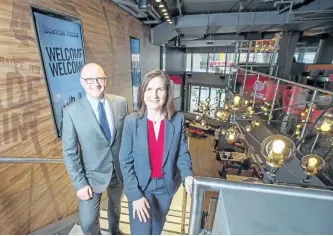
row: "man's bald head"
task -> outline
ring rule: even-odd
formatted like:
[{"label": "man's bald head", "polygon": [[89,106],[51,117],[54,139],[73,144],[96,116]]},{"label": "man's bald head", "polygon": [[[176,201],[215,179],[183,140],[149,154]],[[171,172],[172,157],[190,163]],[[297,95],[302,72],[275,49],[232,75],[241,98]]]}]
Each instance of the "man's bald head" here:
[{"label": "man's bald head", "polygon": [[81,70],[81,78],[92,78],[101,77],[105,77],[105,75],[104,71],[101,66],[95,63],[89,63],[85,65],[84,65]]},{"label": "man's bald head", "polygon": [[95,63],[88,63],[82,67],[81,74],[81,84],[87,94],[92,97],[98,99],[100,99],[104,97],[104,93],[106,85],[106,77],[104,71],[101,66]]}]

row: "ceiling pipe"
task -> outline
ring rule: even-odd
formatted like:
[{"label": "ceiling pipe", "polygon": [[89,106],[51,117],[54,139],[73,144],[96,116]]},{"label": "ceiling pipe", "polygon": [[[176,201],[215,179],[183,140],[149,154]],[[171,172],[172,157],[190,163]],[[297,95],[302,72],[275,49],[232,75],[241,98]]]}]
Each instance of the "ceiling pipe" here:
[{"label": "ceiling pipe", "polygon": [[138,5],[137,5],[134,3],[122,0],[114,0],[112,1],[119,5],[128,6],[135,10],[136,12],[137,10],[137,13],[142,15],[143,17],[147,17],[147,14],[141,10],[139,9]]},{"label": "ceiling pipe", "polygon": [[157,12],[153,6],[151,6],[151,8],[149,12],[152,12],[150,13],[154,14],[155,18],[157,18],[159,21],[161,18],[161,17],[159,13]]},{"label": "ceiling pipe", "polygon": [[293,0],[283,1],[283,0],[278,2],[274,2],[274,7],[278,6],[276,5],[285,4],[289,4],[287,3],[294,4],[300,4],[304,3],[304,0]]},{"label": "ceiling pipe", "polygon": [[177,0],[177,7],[179,14],[179,16],[183,16],[181,9],[180,2],[180,0]]}]

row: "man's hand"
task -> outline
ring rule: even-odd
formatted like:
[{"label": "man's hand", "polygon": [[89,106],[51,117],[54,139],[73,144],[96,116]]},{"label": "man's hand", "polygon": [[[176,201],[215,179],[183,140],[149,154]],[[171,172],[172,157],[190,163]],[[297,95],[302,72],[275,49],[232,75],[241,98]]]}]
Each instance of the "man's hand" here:
[{"label": "man's hand", "polygon": [[133,206],[133,219],[135,219],[135,217],[136,213],[138,217],[141,223],[143,220],[146,224],[147,221],[150,217],[148,210],[150,207],[148,202],[146,198],[144,197],[142,197],[142,198],[132,202]]},{"label": "man's hand", "polygon": [[185,179],[185,189],[188,195],[191,195],[192,193],[192,188],[193,180],[194,180],[193,176],[187,176]]},{"label": "man's hand", "polygon": [[82,200],[88,200],[93,197],[93,193],[91,187],[88,185],[86,185],[86,186],[77,191],[77,197]]}]

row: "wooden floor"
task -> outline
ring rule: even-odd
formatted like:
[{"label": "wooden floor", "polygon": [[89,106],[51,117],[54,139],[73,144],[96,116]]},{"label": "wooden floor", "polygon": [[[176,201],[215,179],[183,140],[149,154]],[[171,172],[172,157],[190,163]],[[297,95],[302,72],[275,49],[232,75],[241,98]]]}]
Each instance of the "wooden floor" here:
[{"label": "wooden floor", "polygon": [[[161,235],[181,235],[181,216],[183,191],[185,190],[181,187],[176,194],[171,205],[164,228]],[[120,230],[125,234],[130,234],[129,216],[128,209],[128,204],[126,196],[124,196],[121,205]],[[100,223],[102,234],[108,234],[107,229],[108,229],[107,210],[101,210],[100,213]],[[185,227],[185,234],[189,233],[188,232],[189,219],[190,207],[190,203],[191,199],[188,197],[186,214]],[[71,235],[82,235],[82,232],[79,226],[75,225],[70,234]],[[103,205],[102,208],[103,209]]]},{"label": "wooden floor", "polygon": [[[218,161],[216,161],[215,154],[213,151],[213,136],[208,136],[208,137],[201,139],[189,137],[189,148],[191,155],[192,159],[193,171],[196,176],[206,177],[219,178],[218,171],[221,163]],[[164,229],[162,234],[165,235],[181,234],[181,214],[183,198],[183,191],[185,191],[183,187],[180,187],[174,198],[172,203],[170,209]],[[124,198],[121,204],[121,220],[120,227],[123,233],[130,234],[129,218],[128,211],[128,206],[127,199],[124,195]],[[100,225],[101,225],[102,233],[107,230],[108,226],[107,215],[105,210],[101,210]],[[187,203],[185,231],[186,235],[188,233],[189,215],[190,212],[191,198],[187,196]],[[218,196],[216,192],[207,192],[205,196],[204,206],[204,210],[208,210],[209,202],[210,197]],[[79,226],[75,226],[70,234],[77,235],[83,234],[82,233]],[[102,205],[102,209],[104,208]]]}]

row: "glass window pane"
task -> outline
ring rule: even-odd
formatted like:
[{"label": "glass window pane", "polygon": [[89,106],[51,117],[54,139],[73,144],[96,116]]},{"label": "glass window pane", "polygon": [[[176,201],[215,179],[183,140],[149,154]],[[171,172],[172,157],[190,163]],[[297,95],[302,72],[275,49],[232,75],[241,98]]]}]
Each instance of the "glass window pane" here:
[{"label": "glass window pane", "polygon": [[272,53],[256,53],[255,55],[255,59],[254,59],[256,63],[270,63],[270,58]]},{"label": "glass window pane", "polygon": [[[211,96],[210,106],[211,108],[215,108],[219,106],[220,98],[220,89],[218,88],[211,88],[211,94],[210,98]],[[214,118],[215,114],[215,110],[211,110],[209,116],[213,118]]]},{"label": "glass window pane", "polygon": [[193,56],[193,72],[206,72],[207,70],[207,66],[208,54],[202,54],[194,53]]},{"label": "glass window pane", "polygon": [[191,58],[192,54],[191,53],[187,53],[186,56],[186,72],[191,72],[192,61]]},{"label": "glass window pane", "polygon": [[200,90],[200,102],[204,102],[209,96],[209,87],[201,87]]},{"label": "glass window pane", "polygon": [[198,108],[197,103],[199,99],[199,92],[200,86],[191,85],[190,88],[190,104],[189,111],[194,112]]},{"label": "glass window pane", "polygon": [[231,66],[235,65],[235,61],[236,61],[235,57],[235,53],[228,53],[227,56],[226,69],[225,74],[229,74],[230,72],[230,66]]},{"label": "glass window pane", "polygon": [[210,53],[209,56],[209,63],[208,72],[219,73],[223,73],[224,75],[224,70],[226,62],[226,54],[224,53],[214,53],[216,54]]},{"label": "glass window pane", "polygon": [[309,64],[313,63],[313,62],[315,58],[316,52],[306,52],[305,54],[304,52],[304,57],[302,62],[305,63]]}]

